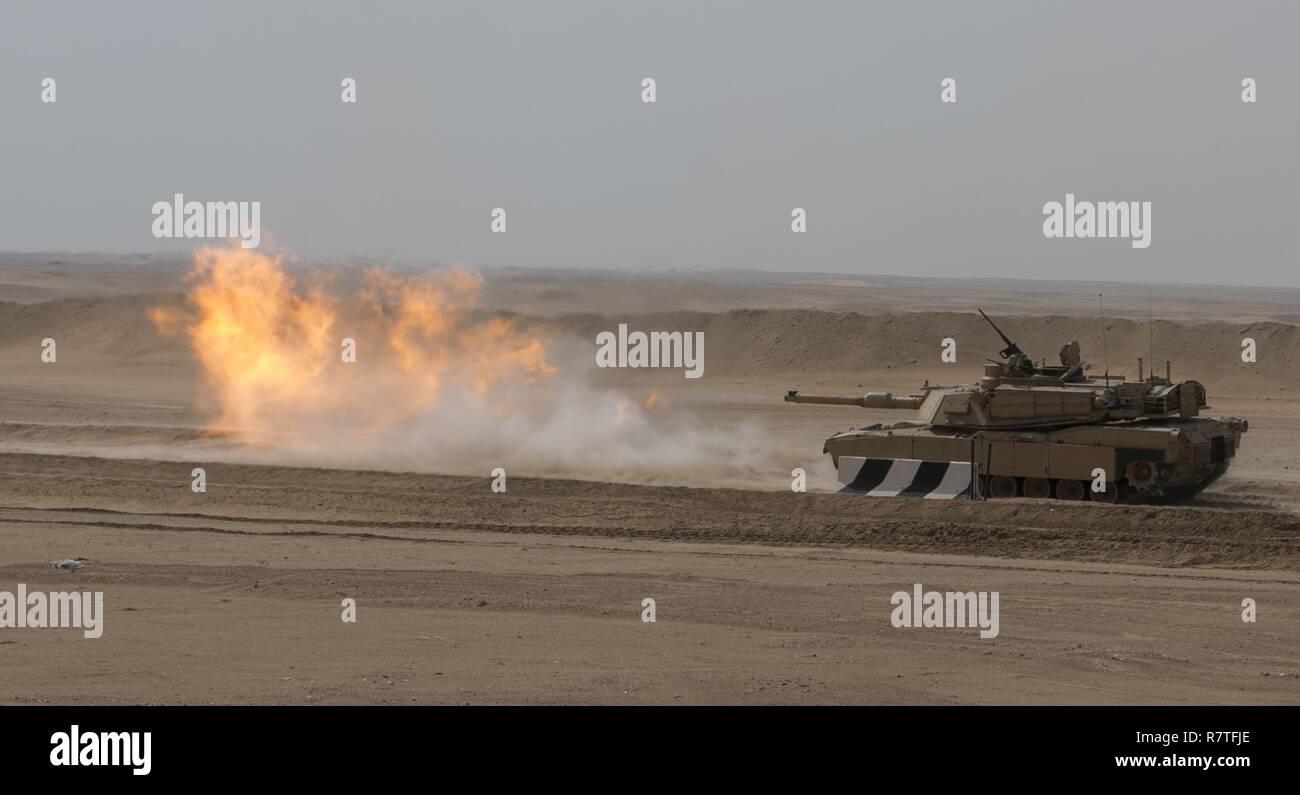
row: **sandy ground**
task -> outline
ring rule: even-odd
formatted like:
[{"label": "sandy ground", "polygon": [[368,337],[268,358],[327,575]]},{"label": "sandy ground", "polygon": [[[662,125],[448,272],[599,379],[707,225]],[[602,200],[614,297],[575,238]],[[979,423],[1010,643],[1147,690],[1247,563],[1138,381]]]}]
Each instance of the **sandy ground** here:
[{"label": "sandy ground", "polygon": [[[87,641],[78,630],[0,630],[1,703],[1300,703],[1300,411],[1285,296],[1187,287],[1157,308],[1159,342],[1178,370],[1207,382],[1215,412],[1250,418],[1251,430],[1231,472],[1191,506],[1109,506],[1040,502],[939,504],[845,497],[822,491],[833,475],[817,453],[829,431],[880,419],[855,410],[784,405],[785,388],[845,392],[967,380],[979,369],[980,326],[964,314],[971,289],[1015,307],[1012,335],[1070,336],[1094,350],[1101,337],[1083,299],[1063,301],[1045,285],[957,284],[887,279],[764,277],[765,290],[738,279],[501,272],[488,293],[561,338],[581,339],[619,319],[617,301],[653,280],[653,303],[636,308],[644,322],[705,328],[712,368],[699,384],[662,374],[598,373],[592,380],[639,395],[652,389],[703,428],[759,427],[770,463],[727,478],[686,465],[679,478],[602,465],[601,450],[569,478],[544,471],[512,474],[506,494],[491,492],[488,474],[447,473],[406,458],[347,466],[248,449],[236,439],[205,431],[198,371],[184,344],[159,338],[144,313],[181,289],[176,269],[165,264],[1,258],[0,308],[0,590],[102,590],[107,609],[104,637]],[[928,589],[1000,592],[1000,635],[982,640],[973,629],[894,629],[889,597],[919,581]],[[1146,354],[1145,288],[1107,334],[1112,363]],[[970,355],[950,370],[933,361],[939,337],[952,334]],[[1244,333],[1270,341],[1257,369],[1234,362]],[[41,365],[38,344],[48,334],[60,339],[60,364]],[[790,493],[789,469],[807,464],[814,492]],[[70,557],[88,561],[78,574],[50,569],[47,561]],[[191,467],[207,468],[208,492],[190,491]],[[358,623],[340,621],[342,599],[357,599]],[[1244,597],[1258,601],[1258,623],[1239,619]],[[657,622],[640,620],[646,597],[656,600]],[[871,295],[859,316],[837,303]],[[1068,295],[1096,294],[1093,285],[1070,285]]]}]

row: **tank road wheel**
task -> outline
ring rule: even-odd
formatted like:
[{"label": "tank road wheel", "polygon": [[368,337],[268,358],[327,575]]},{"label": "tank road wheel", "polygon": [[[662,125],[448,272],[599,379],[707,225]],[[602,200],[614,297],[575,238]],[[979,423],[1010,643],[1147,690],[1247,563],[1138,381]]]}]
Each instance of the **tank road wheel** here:
[{"label": "tank road wheel", "polygon": [[1006,476],[996,476],[990,479],[989,490],[989,496],[998,499],[1016,498],[1018,491],[1018,485],[1015,478]]},{"label": "tank road wheel", "polygon": [[1121,491],[1117,484],[1113,483],[1106,483],[1107,489],[1102,492],[1093,491],[1089,485],[1088,492],[1090,499],[1094,501],[1113,504],[1121,501]]},{"label": "tank road wheel", "polygon": [[1040,478],[1030,477],[1023,480],[1023,488],[1024,496],[1028,498],[1039,499],[1045,499],[1051,497],[1051,485],[1049,480],[1045,478]]},{"label": "tank road wheel", "polygon": [[1076,480],[1062,479],[1057,481],[1055,492],[1058,499],[1070,501],[1074,501],[1083,500],[1085,493],[1085,487],[1083,482]]}]

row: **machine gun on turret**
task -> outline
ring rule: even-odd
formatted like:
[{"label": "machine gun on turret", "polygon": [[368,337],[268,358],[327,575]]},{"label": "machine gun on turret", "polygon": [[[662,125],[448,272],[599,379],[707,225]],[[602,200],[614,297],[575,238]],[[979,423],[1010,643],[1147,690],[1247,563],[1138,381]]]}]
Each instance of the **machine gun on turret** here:
[{"label": "machine gun on turret", "polygon": [[1001,330],[981,309],[977,308],[979,313],[1001,338],[1006,344],[1005,348],[999,352],[999,356],[1007,361],[1006,368],[1009,373],[1018,373],[1028,375],[1033,373],[1035,368],[1032,360],[1009,338]]},{"label": "machine gun on turret", "polygon": [[976,309],[983,318],[1001,338],[1006,344],[1006,348],[999,352],[1000,357],[1004,359],[1009,359],[1016,355],[1025,355],[1021,349],[1001,331],[1001,329],[985,314],[981,308]]}]

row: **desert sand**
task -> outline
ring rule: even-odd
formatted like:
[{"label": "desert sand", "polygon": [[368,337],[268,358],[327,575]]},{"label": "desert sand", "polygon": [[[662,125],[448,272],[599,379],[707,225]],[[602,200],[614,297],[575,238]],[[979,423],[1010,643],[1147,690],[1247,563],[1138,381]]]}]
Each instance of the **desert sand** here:
[{"label": "desert sand", "polygon": [[[1132,285],[742,273],[610,273],[486,269],[478,315],[502,316],[548,345],[552,404],[507,384],[526,423],[473,424],[446,407],[367,446],[307,437],[287,446],[214,421],[213,385],[186,337],[161,333],[151,310],[184,306],[186,261],[85,255],[0,255],[0,589],[103,590],[105,634],[91,641],[75,630],[0,630],[0,703],[1088,703],[1300,703],[1300,362],[1299,291],[1201,286],[1152,287]],[[786,388],[848,394],[971,381],[1002,344],[973,312],[980,305],[1036,359],[1078,339],[1093,369],[1134,376],[1138,356],[1208,385],[1211,413],[1248,418],[1251,428],[1229,473],[1188,506],[1040,502],[930,503],[839,495],[821,443],[832,431],[906,415],[782,403]],[[704,331],[707,375],[691,382],[678,371],[595,370],[594,335],[621,322],[636,328]],[[938,589],[1001,593],[1000,636],[989,640],[968,629],[896,630],[890,623],[890,594],[919,583]],[[329,436],[330,423],[298,426],[292,416],[273,423],[310,437]],[[808,468],[810,492],[790,492],[791,468]],[[489,473],[504,460],[509,490],[494,494]],[[939,362],[942,338],[957,339],[958,363]],[[1257,340],[1258,363],[1241,362],[1242,338]],[[342,599],[356,599],[357,623],[340,621]],[[1242,599],[1257,600],[1258,622],[1240,620]],[[40,361],[44,339],[57,339],[57,363]],[[78,573],[48,568],[62,558],[84,559]],[[192,468],[206,469],[207,491],[191,491]],[[656,622],[641,621],[643,598],[656,600]],[[1106,293],[1107,320],[1097,319],[1096,293]],[[607,405],[619,413],[614,428],[603,427]],[[381,399],[362,413],[396,411]]]}]

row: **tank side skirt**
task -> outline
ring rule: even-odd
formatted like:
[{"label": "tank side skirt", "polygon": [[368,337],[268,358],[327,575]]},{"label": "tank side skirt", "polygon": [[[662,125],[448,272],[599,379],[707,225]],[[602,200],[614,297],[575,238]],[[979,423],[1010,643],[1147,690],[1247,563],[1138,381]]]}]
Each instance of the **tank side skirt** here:
[{"label": "tank side skirt", "polygon": [[901,496],[924,496],[936,490],[943,481],[950,468],[948,461],[923,461],[918,469],[911,484],[898,495]]}]

